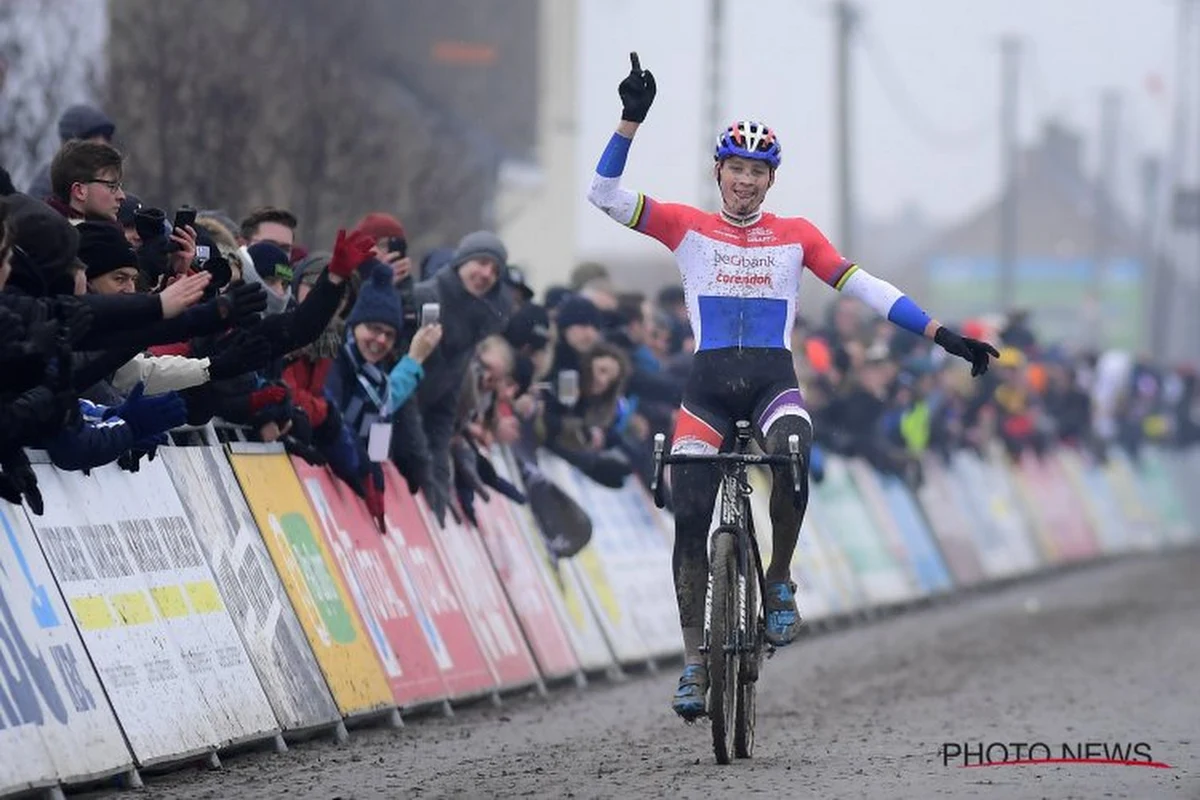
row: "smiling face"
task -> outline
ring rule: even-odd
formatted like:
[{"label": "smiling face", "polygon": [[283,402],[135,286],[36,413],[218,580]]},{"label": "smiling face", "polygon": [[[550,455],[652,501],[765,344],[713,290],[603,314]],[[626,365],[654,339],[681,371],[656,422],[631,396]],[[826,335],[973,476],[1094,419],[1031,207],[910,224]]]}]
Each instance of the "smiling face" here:
[{"label": "smiling face", "polygon": [[356,325],[353,332],[357,347],[366,362],[374,364],[384,359],[389,353],[396,342],[397,332],[394,327],[384,324],[371,322]]},{"label": "smiling face", "polygon": [[769,189],[773,185],[774,175],[769,166],[763,161],[735,156],[731,156],[715,166],[715,172],[718,182],[725,212],[731,216],[738,217],[750,216],[759,210]]}]

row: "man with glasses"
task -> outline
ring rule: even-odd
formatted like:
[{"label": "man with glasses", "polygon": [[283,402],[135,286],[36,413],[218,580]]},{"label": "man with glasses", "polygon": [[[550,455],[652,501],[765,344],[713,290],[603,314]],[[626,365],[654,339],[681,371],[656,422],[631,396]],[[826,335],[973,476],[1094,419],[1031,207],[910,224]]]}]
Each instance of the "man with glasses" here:
[{"label": "man with glasses", "polygon": [[71,141],[64,144],[51,163],[51,181],[53,193],[47,202],[74,223],[84,220],[101,220],[116,221],[125,194],[122,183],[123,158],[118,150],[107,143],[91,141]]}]

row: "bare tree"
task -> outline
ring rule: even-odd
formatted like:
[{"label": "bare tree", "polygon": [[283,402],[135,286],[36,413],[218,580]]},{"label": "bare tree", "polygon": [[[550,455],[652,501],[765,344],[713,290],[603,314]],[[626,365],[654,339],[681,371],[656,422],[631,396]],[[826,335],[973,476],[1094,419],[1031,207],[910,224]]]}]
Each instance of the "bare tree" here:
[{"label": "bare tree", "polygon": [[257,204],[288,206],[301,218],[301,240],[313,247],[329,247],[338,227],[347,227],[366,211],[382,210],[397,214],[411,231],[414,247],[452,242],[463,232],[479,227],[494,183],[495,161],[479,154],[464,131],[448,126],[430,105],[377,74],[375,54],[387,45],[376,24],[391,24],[385,0],[212,0],[204,4],[170,4],[152,0],[111,0],[110,104],[128,129],[128,184],[167,207],[183,202],[223,208],[236,218]]},{"label": "bare tree", "polygon": [[0,161],[9,171],[19,188],[24,188],[40,166],[48,162],[60,145],[56,124],[63,111],[72,104],[88,101],[97,96],[101,77],[97,56],[103,31],[101,9],[97,4],[80,0],[24,0],[0,3]]}]

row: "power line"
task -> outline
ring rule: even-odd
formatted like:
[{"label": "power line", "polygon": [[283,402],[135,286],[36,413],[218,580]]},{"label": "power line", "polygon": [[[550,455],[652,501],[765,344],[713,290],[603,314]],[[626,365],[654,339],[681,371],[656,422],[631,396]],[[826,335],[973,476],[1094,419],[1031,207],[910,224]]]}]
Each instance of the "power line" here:
[{"label": "power line", "polygon": [[990,113],[977,123],[968,128],[952,131],[942,128],[924,113],[903,81],[887,51],[867,26],[860,21],[859,31],[862,37],[868,66],[875,78],[884,89],[890,103],[896,112],[914,132],[921,136],[934,149],[965,149],[978,146],[995,135],[996,112]]}]

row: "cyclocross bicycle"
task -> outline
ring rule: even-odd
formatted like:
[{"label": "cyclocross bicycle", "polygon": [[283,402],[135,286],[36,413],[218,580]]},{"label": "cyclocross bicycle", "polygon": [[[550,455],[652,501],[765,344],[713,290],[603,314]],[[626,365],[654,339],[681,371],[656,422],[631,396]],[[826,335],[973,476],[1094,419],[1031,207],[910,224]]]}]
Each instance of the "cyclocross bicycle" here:
[{"label": "cyclocross bicycle", "polygon": [[752,490],[746,473],[749,465],[790,465],[795,495],[801,494],[803,475],[798,435],[788,437],[788,455],[762,455],[748,452],[753,430],[749,421],[736,421],[735,451],[706,455],[665,454],[665,434],[656,434],[654,441],[654,473],[651,484],[655,504],[661,509],[665,504],[662,479],[664,464],[707,463],[719,465],[723,474],[720,492],[720,524],[710,536],[711,555],[706,601],[702,652],[706,658],[710,684],[705,710],[712,723],[713,749],[718,764],[729,764],[732,755],[749,759],[753,754],[756,707],[756,684],[763,659],[774,653],[774,647],[765,640],[765,619],[761,601],[766,579],[755,533],[749,498]]}]

